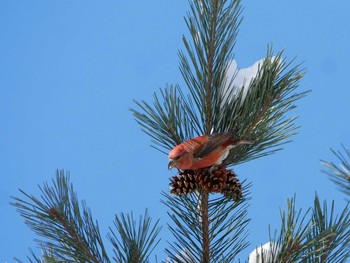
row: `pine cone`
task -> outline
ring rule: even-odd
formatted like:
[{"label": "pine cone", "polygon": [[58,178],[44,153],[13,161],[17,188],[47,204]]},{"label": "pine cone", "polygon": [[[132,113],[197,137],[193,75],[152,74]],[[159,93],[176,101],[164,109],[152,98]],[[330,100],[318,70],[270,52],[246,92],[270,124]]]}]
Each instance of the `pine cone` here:
[{"label": "pine cone", "polygon": [[222,190],[226,187],[227,175],[227,171],[225,167],[223,166],[219,166],[208,169],[209,168],[201,169],[197,170],[195,174],[195,178],[199,186],[208,192],[211,193],[211,192],[216,193],[222,192]]},{"label": "pine cone", "polygon": [[178,176],[173,176],[170,180],[170,193],[175,195],[186,194],[190,193],[196,190],[198,187],[197,183],[194,176],[194,171],[192,170],[186,170],[184,171],[179,171]]},{"label": "pine cone", "polygon": [[242,197],[242,186],[239,181],[236,174],[231,170],[227,170],[227,175],[226,186],[222,191],[222,192],[224,195],[226,197],[235,201],[239,201]]}]

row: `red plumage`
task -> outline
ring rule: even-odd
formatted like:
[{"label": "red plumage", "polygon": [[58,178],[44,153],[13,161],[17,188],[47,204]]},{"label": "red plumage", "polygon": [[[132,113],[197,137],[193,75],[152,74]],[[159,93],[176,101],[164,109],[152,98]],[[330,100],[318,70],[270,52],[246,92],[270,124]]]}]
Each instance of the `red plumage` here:
[{"label": "red plumage", "polygon": [[178,145],[173,148],[170,152],[168,156],[169,160],[168,169],[175,167],[182,170],[192,169],[190,170],[196,170],[201,168],[208,167],[221,164],[228,155],[230,150],[231,149],[236,146],[244,144],[251,144],[252,142],[245,140],[239,140],[232,137],[232,132],[224,132],[222,133],[217,133],[209,135],[204,135],[193,138]]}]

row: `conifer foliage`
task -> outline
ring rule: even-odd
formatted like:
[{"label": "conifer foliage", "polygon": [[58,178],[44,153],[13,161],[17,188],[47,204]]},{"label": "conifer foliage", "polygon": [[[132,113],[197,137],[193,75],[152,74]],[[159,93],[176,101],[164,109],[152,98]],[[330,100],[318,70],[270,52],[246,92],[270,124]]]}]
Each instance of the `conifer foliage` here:
[{"label": "conifer foliage", "polygon": [[336,163],[324,161],[322,162],[325,166],[329,168],[329,170],[325,170],[324,172],[329,175],[329,178],[337,185],[338,189],[342,191],[347,197],[347,200],[350,201],[350,150],[348,149],[343,145],[342,144],[343,151],[336,151],[332,149],[331,150],[332,152],[337,158],[342,163],[339,165],[334,164]]},{"label": "conifer foliage", "polygon": [[[295,117],[290,117],[296,102],[308,93],[298,91],[300,81],[305,71],[297,64],[284,58],[282,51],[276,53],[269,47],[255,77],[248,83],[238,86],[234,74],[228,70],[234,56],[234,49],[241,18],[242,9],[240,0],[189,0],[190,11],[184,19],[189,32],[183,36],[184,50],[179,50],[180,70],[186,86],[168,85],[154,94],[154,102],[136,101],[131,110],[135,119],[152,141],[152,146],[165,153],[181,142],[199,135],[231,131],[237,138],[249,140],[254,143],[233,148],[222,165],[195,170],[179,170],[177,175],[170,178],[170,191],[164,192],[162,203],[167,207],[170,220],[168,227],[174,238],[165,249],[168,257],[164,262],[206,263],[227,262],[239,262],[243,250],[248,247],[249,205],[249,183],[240,181],[232,166],[274,153],[296,133]],[[67,174],[59,170],[52,186],[45,184],[41,188],[41,200],[22,191],[24,198],[15,197],[13,203],[27,224],[39,237],[36,241],[43,249],[42,259],[33,253],[30,262],[150,262],[153,249],[160,242],[158,221],[153,223],[147,211],[137,222],[132,214],[116,216],[114,224],[107,236],[113,248],[114,256],[108,255],[98,225],[84,202],[80,203]],[[270,233],[270,245],[252,252],[248,263],[265,262],[269,263],[300,262],[346,262],[350,255],[350,214],[348,205],[339,216],[334,213],[334,203],[321,202],[316,194],[314,204],[305,213],[297,209],[295,197],[288,200],[286,210],[281,212],[281,229]],[[350,153],[346,151],[347,156],[336,153],[342,163],[341,168],[332,163],[323,162],[331,168],[330,177],[349,198],[349,165]]]},{"label": "conifer foliage", "polygon": [[[199,135],[230,131],[234,132],[236,138],[251,140],[253,144],[233,148],[225,162],[226,166],[234,165],[273,153],[295,133],[294,117],[287,118],[285,114],[295,107],[294,102],[306,95],[306,92],[295,92],[304,73],[298,64],[294,66],[284,58],[282,52],[274,54],[271,48],[268,48],[266,57],[261,65],[255,78],[244,86],[235,86],[235,75],[228,71],[232,58],[238,30],[241,20],[241,5],[239,0],[197,0],[190,2],[190,13],[184,18],[190,34],[183,36],[185,50],[179,52],[180,68],[186,87],[182,88],[178,85],[170,85],[154,94],[154,102],[135,101],[137,108],[131,108],[137,122],[152,139],[154,147],[162,151],[169,150],[183,141]],[[169,224],[169,228],[176,238],[175,243],[167,251],[170,259],[177,262],[233,262],[237,256],[248,244],[245,238],[249,219],[247,215],[247,200],[248,188],[242,190],[247,194],[241,194],[242,188],[237,178],[224,167],[211,174],[208,170],[186,171],[179,171],[178,176],[171,178],[170,193],[175,195],[164,194],[166,199],[165,204],[173,211],[169,215],[175,225]]]},{"label": "conifer foliage", "polygon": [[29,228],[35,232],[39,238],[35,240],[42,249],[43,253],[43,259],[32,254],[32,258],[28,257],[28,261],[35,262],[127,262],[133,263],[140,262],[148,262],[150,254],[159,241],[158,234],[161,228],[158,225],[158,221],[154,224],[146,211],[143,217],[141,216],[138,223],[134,220],[133,214],[127,215],[121,214],[115,218],[114,224],[116,229],[111,228],[108,237],[111,242],[115,256],[113,261],[107,254],[103,240],[99,228],[98,222],[94,221],[90,210],[86,205],[84,201],[80,202],[72,185],[69,181],[69,175],[63,171],[57,171],[56,177],[51,186],[46,183],[39,187],[42,194],[40,199],[21,191],[25,199],[16,197],[12,203],[24,219]]}]

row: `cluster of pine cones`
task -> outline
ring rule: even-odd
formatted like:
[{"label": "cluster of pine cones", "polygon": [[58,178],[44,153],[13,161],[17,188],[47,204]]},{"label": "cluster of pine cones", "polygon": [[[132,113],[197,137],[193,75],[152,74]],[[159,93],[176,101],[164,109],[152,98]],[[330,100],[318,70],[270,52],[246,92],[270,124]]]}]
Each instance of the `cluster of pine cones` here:
[{"label": "cluster of pine cones", "polygon": [[238,201],[242,196],[242,186],[239,181],[236,174],[231,170],[227,170],[224,165],[220,165],[212,168],[205,168],[197,170],[189,170],[179,171],[177,176],[170,177],[170,193],[177,195],[193,193],[191,192],[202,189],[210,193],[221,193],[228,198]]}]

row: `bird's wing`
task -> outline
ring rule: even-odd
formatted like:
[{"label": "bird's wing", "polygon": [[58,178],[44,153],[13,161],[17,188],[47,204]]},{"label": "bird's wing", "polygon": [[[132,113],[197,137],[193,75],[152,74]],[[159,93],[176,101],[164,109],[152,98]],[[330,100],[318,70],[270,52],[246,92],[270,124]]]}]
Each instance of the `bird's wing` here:
[{"label": "bird's wing", "polygon": [[206,142],[199,150],[194,153],[194,158],[202,158],[226,142],[231,138],[232,138],[231,132],[224,132],[220,133],[216,133],[209,136],[206,136],[207,138]]},{"label": "bird's wing", "polygon": [[184,142],[183,144],[185,145],[189,152],[191,152],[194,156],[204,148],[207,143],[209,139],[209,136],[205,135],[202,135]]}]

